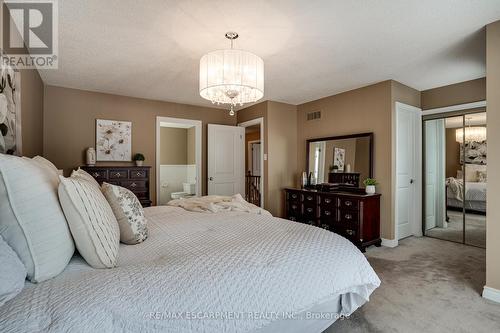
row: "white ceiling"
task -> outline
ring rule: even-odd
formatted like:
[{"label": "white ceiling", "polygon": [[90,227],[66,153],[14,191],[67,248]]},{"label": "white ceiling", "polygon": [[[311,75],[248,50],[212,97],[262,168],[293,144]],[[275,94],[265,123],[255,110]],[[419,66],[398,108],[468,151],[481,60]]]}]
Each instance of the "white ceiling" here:
[{"label": "white ceiling", "polygon": [[198,95],[198,67],[200,57],[206,52],[230,46],[223,33],[233,30],[241,34],[234,47],[248,50],[262,57],[265,62],[265,99],[298,104],[384,80],[393,79],[420,90],[426,89],[485,76],[485,25],[500,18],[500,0],[297,0],[235,0],[231,1],[209,0],[174,1],[156,0],[59,0],[59,70],[41,70],[42,79],[48,84],[153,99],[200,105],[211,105]]}]

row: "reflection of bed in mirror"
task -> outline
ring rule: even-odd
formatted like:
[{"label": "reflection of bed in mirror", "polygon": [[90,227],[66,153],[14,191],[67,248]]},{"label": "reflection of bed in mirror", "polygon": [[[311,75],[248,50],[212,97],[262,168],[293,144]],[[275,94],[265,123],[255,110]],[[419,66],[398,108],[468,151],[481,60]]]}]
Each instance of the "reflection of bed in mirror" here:
[{"label": "reflection of bed in mirror", "polygon": [[465,206],[466,211],[474,213],[486,213],[486,165],[480,165],[466,164],[465,181],[465,198],[464,196],[463,175],[456,175],[461,177],[460,178],[450,177],[446,179],[447,197],[447,208],[453,210],[462,210],[462,207]]},{"label": "reflection of bed in mirror", "polygon": [[312,172],[317,184],[326,183],[348,184],[357,187],[367,178],[371,177],[372,173],[372,155],[373,133],[364,133],[360,134],[314,139],[308,140],[308,147],[307,151],[308,163],[308,171]]}]

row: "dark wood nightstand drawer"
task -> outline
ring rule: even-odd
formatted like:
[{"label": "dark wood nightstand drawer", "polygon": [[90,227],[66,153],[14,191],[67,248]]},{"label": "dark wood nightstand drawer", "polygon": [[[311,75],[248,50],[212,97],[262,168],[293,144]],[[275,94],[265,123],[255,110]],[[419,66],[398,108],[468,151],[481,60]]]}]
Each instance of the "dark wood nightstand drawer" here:
[{"label": "dark wood nightstand drawer", "polygon": [[148,171],[146,170],[131,170],[129,171],[130,175],[130,178],[133,179],[147,179],[148,177]]},{"label": "dark wood nightstand drawer", "polygon": [[88,171],[89,174],[97,180],[106,180],[108,177],[108,170],[102,169],[93,169],[92,171]]},{"label": "dark wood nightstand drawer", "polygon": [[144,189],[144,191],[147,187],[147,185],[146,181],[136,180],[131,180],[129,181],[122,181],[120,182],[120,186],[124,187],[131,190],[135,190],[139,191],[140,189]]},{"label": "dark wood nightstand drawer", "polygon": [[127,179],[128,177],[128,170],[109,170],[109,178],[112,179]]}]

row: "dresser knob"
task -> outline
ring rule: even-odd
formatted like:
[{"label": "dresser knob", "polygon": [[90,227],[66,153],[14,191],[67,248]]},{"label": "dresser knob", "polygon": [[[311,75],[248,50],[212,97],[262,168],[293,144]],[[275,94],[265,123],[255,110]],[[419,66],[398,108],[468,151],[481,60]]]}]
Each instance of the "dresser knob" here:
[{"label": "dresser knob", "polygon": [[296,194],[292,194],[292,198],[295,199],[297,198],[297,195]]},{"label": "dresser knob", "polygon": [[352,202],[350,201],[346,201],[345,204],[347,206],[351,206],[352,204]]},{"label": "dresser knob", "polygon": [[352,230],[348,229],[347,228],[346,233],[351,236],[355,234],[356,233]]},{"label": "dresser knob", "polygon": [[352,219],[352,215],[350,214],[345,214],[345,218],[349,220]]},{"label": "dresser knob", "polygon": [[312,196],[308,196],[305,198],[309,201],[310,201],[314,198]]},{"label": "dresser knob", "polygon": [[133,188],[137,187],[137,184],[136,183],[132,183],[130,186]]},{"label": "dresser knob", "polygon": [[93,177],[98,177],[99,175],[99,173],[95,172],[91,175],[93,175]]},{"label": "dresser knob", "polygon": [[331,203],[331,199],[327,198],[326,200],[325,198],[325,203]]},{"label": "dresser knob", "polygon": [[297,206],[296,205],[292,205],[291,208],[295,210],[296,208],[297,210]]},{"label": "dresser knob", "polygon": [[313,210],[312,208],[307,208],[307,212],[311,213]]},{"label": "dresser knob", "polygon": [[330,211],[326,211],[324,212],[326,216],[330,216],[331,214],[331,212]]}]

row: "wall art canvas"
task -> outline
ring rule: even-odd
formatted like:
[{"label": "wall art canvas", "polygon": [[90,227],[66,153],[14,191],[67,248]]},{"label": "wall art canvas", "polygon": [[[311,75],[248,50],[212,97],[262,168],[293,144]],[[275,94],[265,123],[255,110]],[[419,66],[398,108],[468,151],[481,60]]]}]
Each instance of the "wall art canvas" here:
[{"label": "wall art canvas", "polygon": [[[474,164],[487,165],[487,142],[485,141],[480,142],[473,141],[465,143],[465,164]],[[460,144],[460,161],[462,165],[464,161],[463,150],[463,144]]]},{"label": "wall art canvas", "polygon": [[[20,96],[20,73],[9,66],[4,65],[3,61],[0,61],[1,66],[0,77],[0,153],[22,156],[21,137],[21,119]],[[3,55],[0,55],[0,60],[3,60]]]},{"label": "wall art canvas", "polygon": [[96,141],[97,161],[131,161],[132,155],[131,151],[132,135],[132,122],[109,120],[96,119]]},{"label": "wall art canvas", "polygon": [[338,172],[342,172],[344,171],[345,157],[345,149],[341,148],[334,148],[334,166],[338,166],[337,167]]}]

